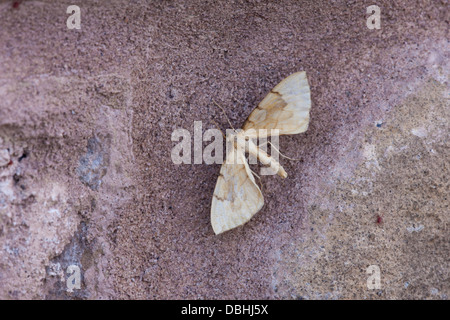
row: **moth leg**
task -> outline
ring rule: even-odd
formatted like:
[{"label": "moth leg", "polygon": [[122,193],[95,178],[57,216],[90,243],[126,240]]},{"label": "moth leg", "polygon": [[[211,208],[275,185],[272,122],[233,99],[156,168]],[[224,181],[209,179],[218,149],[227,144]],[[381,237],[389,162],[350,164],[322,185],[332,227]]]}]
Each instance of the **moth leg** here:
[{"label": "moth leg", "polygon": [[259,181],[261,191],[263,194],[263,185],[261,177],[257,174],[251,169],[249,167],[250,171],[254,174],[253,175],[257,177]]},{"label": "moth leg", "polygon": [[268,143],[269,143],[274,150],[284,158],[289,159],[287,160],[298,161],[302,161],[302,159],[301,158],[297,159],[288,157],[282,154],[271,142],[267,141],[265,142]]}]

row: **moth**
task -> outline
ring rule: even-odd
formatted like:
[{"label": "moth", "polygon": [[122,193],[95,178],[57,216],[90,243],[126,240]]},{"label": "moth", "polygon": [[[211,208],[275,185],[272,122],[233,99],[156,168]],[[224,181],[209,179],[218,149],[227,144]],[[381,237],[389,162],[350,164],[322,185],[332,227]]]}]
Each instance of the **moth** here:
[{"label": "moth", "polygon": [[275,86],[251,113],[240,130],[227,135],[226,139],[232,146],[227,152],[225,161],[222,165],[213,196],[211,208],[211,225],[216,235],[244,224],[250,220],[264,205],[264,199],[244,155],[247,153],[255,157],[264,165],[270,166],[279,176],[286,179],[287,175],[281,164],[252,142],[252,138],[259,138],[259,132],[265,132],[269,136],[273,135],[271,129],[278,129],[278,135],[287,135],[298,134],[306,131],[309,124],[309,114],[311,106],[310,91],[306,73],[303,71],[292,74]]}]

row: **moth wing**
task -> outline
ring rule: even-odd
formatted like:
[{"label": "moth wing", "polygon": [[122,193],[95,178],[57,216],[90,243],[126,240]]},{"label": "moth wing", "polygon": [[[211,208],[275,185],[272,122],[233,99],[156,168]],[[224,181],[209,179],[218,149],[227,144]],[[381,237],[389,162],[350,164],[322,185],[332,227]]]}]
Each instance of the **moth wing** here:
[{"label": "moth wing", "polygon": [[307,130],[309,122],[309,112],[311,107],[310,90],[305,71],[292,74],[279,83],[259,104],[251,113],[245,122],[242,128],[245,132],[249,129],[267,129],[270,136],[270,129],[278,129],[280,135],[295,134],[301,133]]},{"label": "moth wing", "polygon": [[[247,163],[243,151],[239,149],[233,148],[231,152],[227,155],[226,160],[222,165],[213,196],[211,210],[211,224],[216,235],[244,224],[252,218],[262,207],[264,203],[263,195],[258,187]],[[238,157],[241,162],[237,164]],[[235,159],[234,163],[230,162]]]}]

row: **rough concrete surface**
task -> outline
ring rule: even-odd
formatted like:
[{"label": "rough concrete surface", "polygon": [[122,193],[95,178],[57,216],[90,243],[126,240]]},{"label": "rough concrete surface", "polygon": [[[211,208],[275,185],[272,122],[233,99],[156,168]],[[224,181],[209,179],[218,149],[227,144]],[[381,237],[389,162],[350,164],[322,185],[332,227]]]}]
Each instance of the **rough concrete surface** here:
[{"label": "rough concrete surface", "polygon": [[[0,2],[0,299],[448,299],[450,294],[449,273],[450,239],[449,226],[449,84],[448,1],[220,1],[81,1],[81,29],[68,30],[66,9],[72,2],[41,1]],[[213,100],[224,106],[231,122],[238,128],[265,94],[288,74],[305,69],[311,86],[312,106],[310,128],[305,134],[280,137],[281,152],[300,161],[280,160],[289,177],[263,176],[265,206],[248,224],[215,237],[209,219],[211,199],[220,165],[173,164],[170,155],[175,143],[170,140],[173,129],[184,128],[193,133],[193,121],[203,121],[202,131],[215,127],[213,119],[224,129],[230,126]],[[381,8],[381,29],[368,29],[366,7],[375,4]],[[379,266],[381,288],[368,288],[368,266]],[[67,289],[73,264],[80,269],[80,288]]]}]

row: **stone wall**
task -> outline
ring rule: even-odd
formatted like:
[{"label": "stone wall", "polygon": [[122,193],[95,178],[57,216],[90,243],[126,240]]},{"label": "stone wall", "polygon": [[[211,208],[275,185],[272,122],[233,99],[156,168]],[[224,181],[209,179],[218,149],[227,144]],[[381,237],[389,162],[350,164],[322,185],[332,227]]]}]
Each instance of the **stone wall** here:
[{"label": "stone wall", "polygon": [[[81,10],[81,28],[69,30],[66,25],[68,2],[42,1],[0,2],[0,299],[252,299],[448,299],[449,293],[449,152],[448,20],[444,1],[244,1],[226,1],[213,5],[200,1],[83,1],[78,4]],[[311,123],[306,134],[280,137],[281,152],[300,161],[280,160],[289,177],[266,176],[262,178],[265,206],[247,225],[215,237],[209,219],[212,196],[220,165],[192,164],[173,165],[170,154],[174,146],[170,134],[179,127],[193,132],[193,121],[202,121],[204,131],[218,123],[223,131],[230,125],[213,100],[224,106],[232,124],[238,128],[268,91],[290,73],[306,70],[312,93]],[[368,29],[366,8],[374,3],[381,8],[381,29]],[[367,268],[373,264],[380,269],[381,288],[367,288]],[[80,269],[80,289],[67,286],[74,273],[72,265]]]}]

